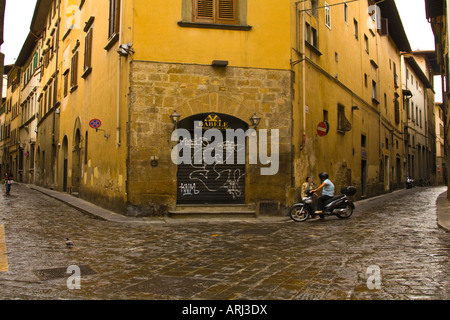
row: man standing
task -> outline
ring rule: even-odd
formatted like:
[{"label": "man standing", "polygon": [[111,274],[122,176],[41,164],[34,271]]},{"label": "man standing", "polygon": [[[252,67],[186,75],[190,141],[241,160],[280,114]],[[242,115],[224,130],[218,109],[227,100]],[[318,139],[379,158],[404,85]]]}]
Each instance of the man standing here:
[{"label": "man standing", "polygon": [[5,176],[6,195],[9,195],[11,190],[11,186],[13,182],[13,176],[9,170],[8,172]]}]

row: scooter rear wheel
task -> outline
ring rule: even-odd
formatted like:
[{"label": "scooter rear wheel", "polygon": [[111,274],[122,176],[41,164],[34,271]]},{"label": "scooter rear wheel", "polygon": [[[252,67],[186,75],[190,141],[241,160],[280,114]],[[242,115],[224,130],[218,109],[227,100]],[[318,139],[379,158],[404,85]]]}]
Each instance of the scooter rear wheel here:
[{"label": "scooter rear wheel", "polygon": [[348,204],[344,207],[346,208],[338,209],[339,213],[336,214],[338,218],[342,219],[346,219],[350,217],[351,216],[353,212],[353,208]]},{"label": "scooter rear wheel", "polygon": [[308,206],[302,205],[298,205],[296,206],[295,206],[291,209],[290,214],[291,219],[297,222],[303,222],[307,220],[311,215],[312,214],[311,210]]}]

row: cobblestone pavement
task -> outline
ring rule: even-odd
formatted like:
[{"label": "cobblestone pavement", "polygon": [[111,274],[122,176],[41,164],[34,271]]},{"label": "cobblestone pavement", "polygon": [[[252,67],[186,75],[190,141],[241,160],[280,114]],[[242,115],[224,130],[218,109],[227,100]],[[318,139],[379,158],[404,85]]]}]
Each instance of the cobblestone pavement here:
[{"label": "cobblestone pavement", "polygon": [[[138,225],[97,220],[23,185],[14,185],[12,196],[0,195],[0,226],[4,226],[7,255],[0,253],[0,259],[7,260],[9,271],[0,272],[0,298],[5,299],[204,299],[212,300],[253,299],[450,299],[450,234],[437,227],[435,200],[446,188],[414,188],[359,202],[353,216],[346,221],[331,217],[322,221],[292,222],[288,218],[262,222],[201,222],[191,221],[179,223]],[[76,289],[76,273],[67,267],[77,265],[81,273],[80,289]],[[65,242],[66,236],[73,241],[74,247],[68,249]]]}]

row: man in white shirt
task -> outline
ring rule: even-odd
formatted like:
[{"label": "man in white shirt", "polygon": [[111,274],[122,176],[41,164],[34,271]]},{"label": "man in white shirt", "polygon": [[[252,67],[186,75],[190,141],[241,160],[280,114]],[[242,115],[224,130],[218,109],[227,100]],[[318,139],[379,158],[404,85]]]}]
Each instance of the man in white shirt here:
[{"label": "man in white shirt", "polygon": [[[317,200],[317,210],[314,214],[320,214],[323,212],[323,208],[326,201],[334,196],[335,187],[333,183],[329,180],[329,175],[325,172],[319,173],[319,177],[321,181],[322,182],[320,186],[314,190],[312,191],[316,192],[321,189],[323,188],[322,194]],[[323,214],[319,217],[323,218]]]}]

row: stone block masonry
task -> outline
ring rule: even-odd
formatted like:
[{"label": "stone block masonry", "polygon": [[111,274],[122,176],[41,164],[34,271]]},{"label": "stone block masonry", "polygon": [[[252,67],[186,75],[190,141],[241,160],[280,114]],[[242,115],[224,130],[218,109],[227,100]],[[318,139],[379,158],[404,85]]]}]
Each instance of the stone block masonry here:
[{"label": "stone block masonry", "polygon": [[[259,129],[278,129],[280,133],[280,173],[271,177],[260,177],[258,165],[247,165],[245,202],[250,205],[263,200],[285,202],[291,179],[291,164],[292,108],[292,87],[290,70],[257,69],[236,67],[218,68],[206,65],[160,63],[134,60],[131,64],[130,79],[129,113],[128,134],[129,138],[128,163],[128,199],[130,211],[134,215],[159,215],[176,206],[177,188],[177,166],[171,162],[171,149],[176,143],[170,140],[174,127],[169,116],[176,110],[183,118],[202,113],[221,113],[231,115],[248,123],[251,116],[256,112],[261,118]],[[150,161],[151,156],[159,158],[157,166],[151,166]],[[261,188],[259,183],[263,183],[267,188]]]}]

